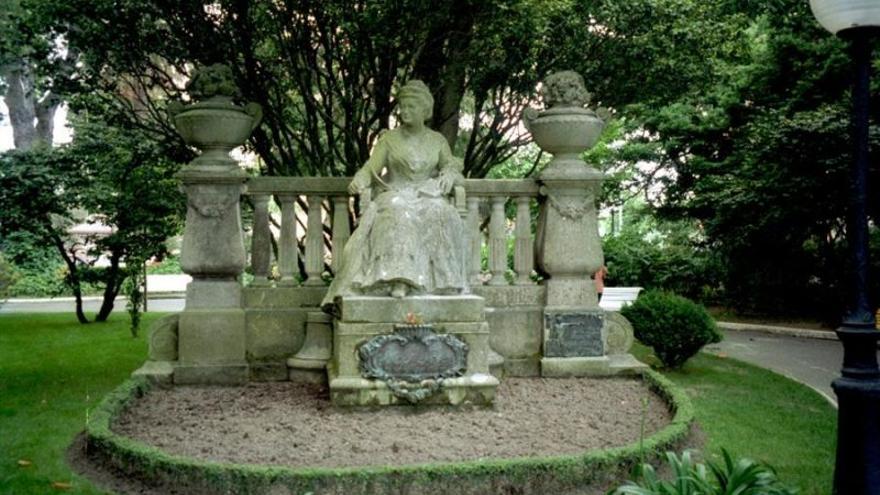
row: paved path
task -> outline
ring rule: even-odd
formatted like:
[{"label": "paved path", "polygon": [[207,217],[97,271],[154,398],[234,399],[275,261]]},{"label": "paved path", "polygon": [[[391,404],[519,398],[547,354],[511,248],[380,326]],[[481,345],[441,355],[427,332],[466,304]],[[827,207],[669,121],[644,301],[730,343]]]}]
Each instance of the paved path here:
[{"label": "paved path", "polygon": [[839,341],[802,338],[782,335],[776,335],[752,331],[726,331],[724,342],[706,347],[708,351],[717,354],[721,354],[769,369],[808,385],[822,394],[836,406],[836,398],[830,386],[832,380],[839,376],[843,355],[842,346]]},{"label": "paved path", "polygon": [[[76,310],[73,298],[55,298],[53,299],[38,299],[10,300],[0,304],[0,313],[59,313],[68,312],[72,313]],[[148,311],[153,312],[173,312],[182,311],[185,303],[184,298],[158,298],[148,300]],[[87,314],[96,312],[100,309],[101,299],[96,297],[84,298],[84,309]],[[116,298],[114,311],[125,311],[126,298]]]}]

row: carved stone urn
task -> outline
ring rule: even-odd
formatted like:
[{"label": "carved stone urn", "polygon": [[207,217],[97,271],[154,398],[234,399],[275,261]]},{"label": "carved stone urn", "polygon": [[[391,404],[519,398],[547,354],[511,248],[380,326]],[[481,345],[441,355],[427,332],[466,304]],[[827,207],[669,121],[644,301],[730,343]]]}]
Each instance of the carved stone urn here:
[{"label": "carved stone urn", "polygon": [[260,121],[262,116],[261,106],[253,102],[243,106],[236,105],[233,100],[240,95],[232,80],[231,70],[226,66],[217,64],[206,68],[196,74],[188,86],[191,94],[197,102],[187,106],[178,104],[170,106],[175,126],[186,143],[199,148],[203,153],[188,165],[206,171],[214,168],[238,170],[238,165],[229,155],[231,150],[243,144]]},{"label": "carved stone urn", "polygon": [[583,107],[588,104],[591,96],[585,89],[582,77],[574,71],[561,71],[548,76],[542,89],[542,96],[546,109],[540,112],[530,107],[523,112],[523,121],[538,147],[554,156],[540,176],[547,179],[583,179],[585,172],[591,172],[580,157],[582,153],[596,144],[606,124],[594,111]]}]

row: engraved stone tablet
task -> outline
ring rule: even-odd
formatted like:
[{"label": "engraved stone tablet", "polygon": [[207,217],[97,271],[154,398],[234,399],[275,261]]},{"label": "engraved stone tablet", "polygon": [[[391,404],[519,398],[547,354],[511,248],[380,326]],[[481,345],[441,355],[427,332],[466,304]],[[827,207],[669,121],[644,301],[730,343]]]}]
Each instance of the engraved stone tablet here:
[{"label": "engraved stone tablet", "polygon": [[419,382],[425,380],[435,380],[461,376],[466,369],[468,345],[452,334],[436,334],[430,325],[397,325],[393,333],[376,336],[360,346],[358,352],[361,375],[365,378],[382,380],[387,382],[392,381]]},{"label": "engraved stone tablet", "polygon": [[600,311],[585,311],[582,312],[545,313],[545,332],[544,353],[545,357],[597,357],[604,356],[604,346],[602,336],[602,330],[604,322],[604,314]]}]

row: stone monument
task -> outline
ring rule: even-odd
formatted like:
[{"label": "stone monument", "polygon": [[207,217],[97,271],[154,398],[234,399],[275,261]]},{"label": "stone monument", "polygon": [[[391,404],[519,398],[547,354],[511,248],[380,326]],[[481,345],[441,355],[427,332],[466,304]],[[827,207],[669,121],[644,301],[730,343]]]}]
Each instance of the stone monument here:
[{"label": "stone monument", "polygon": [[[603,173],[585,163],[580,155],[597,143],[605,124],[596,111],[586,108],[592,96],[586,91],[582,76],[572,71],[561,71],[548,76],[543,84],[541,95],[546,108],[542,111],[527,109],[523,115],[524,123],[541,149],[552,154],[553,158],[537,177],[544,198],[537,229],[537,263],[546,276],[546,301],[544,309],[543,354],[541,361],[541,376],[573,376],[614,374],[618,371],[642,366],[630,354],[609,354],[606,314],[598,305],[598,299],[591,277],[604,263],[597,222],[596,200],[603,177]],[[616,334],[626,330],[617,318],[613,323],[616,341],[627,338]]]},{"label": "stone monument", "polygon": [[483,298],[469,294],[465,261],[466,243],[462,214],[451,202],[451,193],[462,181],[461,162],[453,156],[444,136],[424,126],[433,109],[433,97],[422,81],[409,81],[398,93],[400,126],[381,135],[364,167],[354,177],[349,187],[351,194],[360,194],[365,207],[358,226],[345,246],[342,264],[321,306],[334,315],[333,354],[328,369],[331,398],[336,405],[381,405],[401,403],[491,403],[498,380],[489,373],[489,333]]}]

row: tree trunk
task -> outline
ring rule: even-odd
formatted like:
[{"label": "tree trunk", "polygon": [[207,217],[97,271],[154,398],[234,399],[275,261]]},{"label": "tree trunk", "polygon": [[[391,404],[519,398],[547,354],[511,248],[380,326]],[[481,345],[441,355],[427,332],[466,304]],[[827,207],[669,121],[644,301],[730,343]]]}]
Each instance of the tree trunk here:
[{"label": "tree trunk", "polygon": [[83,306],[81,283],[77,266],[75,261],[68,253],[61,238],[56,235],[52,236],[53,243],[61,255],[68,269],[68,284],[72,289],[75,299],[75,308],[77,320],[82,324],[88,324],[90,322],[84,313]]},{"label": "tree trunk", "polygon": [[103,295],[102,305],[95,319],[98,322],[105,322],[114,309],[115,299],[118,295],[120,289],[124,278],[120,272],[120,257],[115,253],[111,255],[110,265],[106,279],[106,283]]},{"label": "tree trunk", "polygon": [[452,4],[450,8],[454,22],[453,26],[445,25],[439,26],[430,33],[428,40],[415,63],[413,75],[427,83],[435,98],[434,113],[431,126],[443,135],[454,150],[459,128],[460,106],[465,90],[466,74],[464,64],[460,62],[471,41],[478,5],[471,5],[470,0],[458,0]]},{"label": "tree trunk", "polygon": [[0,66],[0,77],[7,83],[7,90],[4,99],[9,112],[10,122],[13,129],[14,147],[19,150],[28,150],[40,145],[52,146],[54,123],[54,117],[60,101],[54,94],[48,93],[41,99],[36,96],[32,71],[25,61],[21,59],[15,62]]}]

